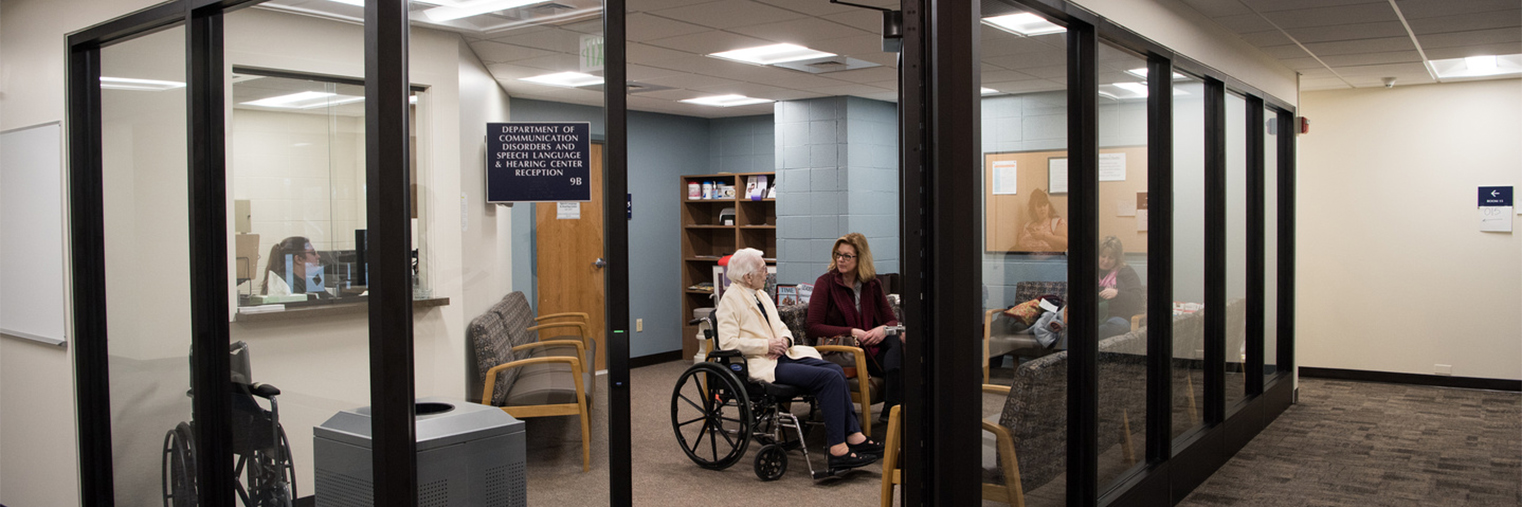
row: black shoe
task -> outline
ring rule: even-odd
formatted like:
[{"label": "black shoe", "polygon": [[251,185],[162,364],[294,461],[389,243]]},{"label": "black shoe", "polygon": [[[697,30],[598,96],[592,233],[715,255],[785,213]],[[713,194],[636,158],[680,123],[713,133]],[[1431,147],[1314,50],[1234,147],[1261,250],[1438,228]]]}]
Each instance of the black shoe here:
[{"label": "black shoe", "polygon": [[860,454],[881,457],[884,452],[884,446],[880,443],[874,441],[869,438],[858,444],[852,444],[848,443],[848,447],[850,451]]},{"label": "black shoe", "polygon": [[869,465],[877,461],[879,457],[875,455],[863,454],[853,452],[849,452],[841,456],[830,455],[828,459],[828,467],[833,470],[841,470],[858,468]]}]

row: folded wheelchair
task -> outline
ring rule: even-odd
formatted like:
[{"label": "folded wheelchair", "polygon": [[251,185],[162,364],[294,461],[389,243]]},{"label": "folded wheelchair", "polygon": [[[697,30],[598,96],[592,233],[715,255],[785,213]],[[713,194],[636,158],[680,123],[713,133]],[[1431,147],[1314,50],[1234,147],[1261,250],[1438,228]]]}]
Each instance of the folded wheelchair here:
[{"label": "folded wheelchair", "polygon": [[[244,507],[290,507],[297,494],[290,444],[279,421],[279,411],[276,397],[280,392],[279,388],[266,384],[249,382],[249,367],[247,347],[242,341],[231,344],[232,375],[230,391],[233,428],[232,450],[236,460],[234,473],[238,478],[235,488],[239,500]],[[166,434],[162,457],[164,507],[194,507],[198,505],[196,476],[195,425],[193,421],[180,423]],[[262,408],[255,398],[264,398],[270,406],[268,410]]]},{"label": "folded wheelchair", "polygon": [[[823,424],[815,421],[818,410],[817,402],[812,394],[798,387],[749,379],[747,362],[739,350],[718,350],[716,313],[710,313],[707,318],[694,320],[691,324],[703,322],[702,331],[709,350],[704,361],[696,362],[679,377],[671,397],[671,420],[677,441],[688,457],[701,467],[714,470],[726,469],[743,459],[752,439],[763,445],[754,457],[754,472],[762,480],[769,481],[781,478],[788,468],[788,451],[800,450],[814,480],[836,477],[855,469],[815,469],[804,441],[811,427]],[[789,409],[793,403],[808,404],[809,414],[802,420]]]}]

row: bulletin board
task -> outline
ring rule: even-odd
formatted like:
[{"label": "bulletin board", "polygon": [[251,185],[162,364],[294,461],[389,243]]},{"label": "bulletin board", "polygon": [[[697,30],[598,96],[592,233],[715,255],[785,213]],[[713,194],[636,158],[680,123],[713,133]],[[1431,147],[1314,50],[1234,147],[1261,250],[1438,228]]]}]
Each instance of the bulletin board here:
[{"label": "bulletin board", "polygon": [[[1059,216],[1067,220],[1068,197],[1067,192],[1051,193],[1051,171],[1054,159],[1060,167],[1069,156],[1066,150],[987,153],[984,161],[985,249],[989,252],[1006,252],[1027,253],[1033,251],[1016,247],[1017,238],[1027,221],[1027,204],[1032,192],[1037,188],[1047,192]],[[1099,230],[1101,238],[1112,235],[1120,239],[1128,253],[1146,253],[1147,232],[1138,223],[1145,224],[1146,210],[1132,211],[1130,207],[1146,207],[1144,201],[1138,206],[1138,194],[1147,192],[1147,146],[1100,148],[1100,154],[1124,154],[1125,179],[1121,181],[1101,181],[1099,192]],[[1015,176],[1013,186],[1008,182],[1011,171]],[[995,178],[996,165],[1001,173]]]}]

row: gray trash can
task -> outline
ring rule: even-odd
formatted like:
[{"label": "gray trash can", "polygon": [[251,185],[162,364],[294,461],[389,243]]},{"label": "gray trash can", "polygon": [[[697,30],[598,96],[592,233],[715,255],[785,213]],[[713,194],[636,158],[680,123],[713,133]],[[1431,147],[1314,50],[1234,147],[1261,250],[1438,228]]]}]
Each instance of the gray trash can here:
[{"label": "gray trash can", "polygon": [[[527,506],[524,423],[497,408],[443,397],[417,399],[416,439],[419,499],[419,507],[470,506]],[[315,500],[318,507],[368,507],[373,505],[370,408],[363,407],[339,412],[314,429]]]}]

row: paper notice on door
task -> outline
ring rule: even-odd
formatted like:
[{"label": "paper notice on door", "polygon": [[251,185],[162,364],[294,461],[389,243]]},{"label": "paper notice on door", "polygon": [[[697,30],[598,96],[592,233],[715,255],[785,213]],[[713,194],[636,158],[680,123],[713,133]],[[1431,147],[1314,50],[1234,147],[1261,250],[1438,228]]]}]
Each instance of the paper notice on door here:
[{"label": "paper notice on door", "polygon": [[1148,210],[1142,209],[1135,212],[1137,228],[1138,232],[1148,232]]},{"label": "paper notice on door", "polygon": [[1117,202],[1117,209],[1116,216],[1136,216],[1138,210],[1134,201],[1123,199],[1118,201]]},{"label": "paper notice on door", "polygon": [[1126,153],[1100,153],[1099,158],[1098,170],[1099,172],[1099,181],[1125,181],[1127,178]]},{"label": "paper notice on door", "polygon": [[580,202],[557,202],[557,219],[564,220],[573,220],[580,219]]}]

